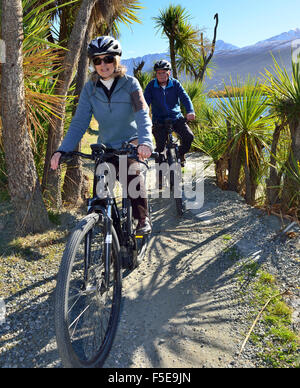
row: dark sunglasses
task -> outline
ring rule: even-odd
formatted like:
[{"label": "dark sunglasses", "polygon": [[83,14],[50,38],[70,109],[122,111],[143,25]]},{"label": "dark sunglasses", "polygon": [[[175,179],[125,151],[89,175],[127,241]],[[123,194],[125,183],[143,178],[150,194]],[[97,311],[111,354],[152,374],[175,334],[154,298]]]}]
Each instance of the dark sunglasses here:
[{"label": "dark sunglasses", "polygon": [[110,55],[111,56],[106,56],[103,58],[98,58],[100,57],[93,58],[93,62],[95,66],[101,65],[102,61],[106,64],[110,64],[114,62],[114,56]]}]

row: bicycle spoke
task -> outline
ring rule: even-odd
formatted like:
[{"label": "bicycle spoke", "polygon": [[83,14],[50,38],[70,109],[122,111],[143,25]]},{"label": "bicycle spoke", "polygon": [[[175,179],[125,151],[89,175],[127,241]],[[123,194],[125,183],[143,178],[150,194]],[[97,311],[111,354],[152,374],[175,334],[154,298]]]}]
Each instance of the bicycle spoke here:
[{"label": "bicycle spoke", "polygon": [[71,328],[76,321],[76,325],[74,330],[70,337],[72,339],[73,339],[73,335],[75,331],[77,324],[80,318],[84,313],[90,306],[90,305],[86,307],[85,310],[84,310],[78,315],[79,316],[75,318],[73,322],[69,325],[69,329],[71,329]]}]

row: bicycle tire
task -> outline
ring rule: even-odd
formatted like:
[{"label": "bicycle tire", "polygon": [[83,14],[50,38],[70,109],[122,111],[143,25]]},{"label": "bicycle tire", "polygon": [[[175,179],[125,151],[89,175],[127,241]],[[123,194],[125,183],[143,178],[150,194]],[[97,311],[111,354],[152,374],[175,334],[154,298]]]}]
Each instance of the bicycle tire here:
[{"label": "bicycle tire", "polygon": [[167,160],[170,167],[170,188],[173,189],[175,181],[175,173],[173,169],[174,168],[171,168],[172,165],[173,167],[177,160],[176,159],[176,153],[174,148],[169,148],[167,152]]},{"label": "bicycle tire", "polygon": [[[72,232],[65,249],[58,275],[55,299],[55,322],[57,346],[64,367],[71,368],[94,368],[102,366],[110,351],[116,332],[120,314],[121,292],[121,282],[118,239],[114,228],[112,231],[110,287],[103,292],[103,250],[103,245],[105,238],[104,226],[100,219],[99,214],[93,213],[82,219]],[[87,287],[83,289],[84,281],[84,261],[85,240],[88,235],[90,236],[91,252],[91,264],[89,270],[91,280]],[[103,330],[103,321],[106,317],[106,326]]]},{"label": "bicycle tire", "polygon": [[181,217],[182,215],[183,217],[184,209],[183,202],[182,198],[174,198],[176,207],[177,215]]},{"label": "bicycle tire", "polygon": [[[132,217],[132,205],[130,200],[128,200],[127,218],[126,222],[127,228],[131,241],[126,254],[125,255],[122,260],[124,269],[131,271],[138,267],[142,260],[144,259],[149,241],[149,234],[145,235],[137,235],[134,230],[136,226],[133,225],[137,222]],[[151,223],[150,213],[150,208],[148,203],[148,209],[149,219]]]},{"label": "bicycle tire", "polygon": [[129,245],[127,247],[121,248],[122,254],[122,268],[130,271],[134,269],[135,267],[135,260],[133,251],[134,243],[132,241],[134,234],[133,222],[132,213],[132,208],[130,199],[127,199],[126,204],[127,207],[126,212],[126,223],[123,224],[123,228],[125,227],[126,229],[122,231],[128,236],[128,243]]},{"label": "bicycle tire", "polygon": [[[151,233],[142,236],[136,235],[135,234],[136,250],[136,263],[138,267],[145,257],[150,240],[151,234]],[[151,227],[152,227],[151,210],[152,210],[148,200],[148,216]]]},{"label": "bicycle tire", "polygon": [[[178,160],[176,150],[173,148],[171,148],[168,153],[168,163],[170,167],[175,165],[176,166],[176,170],[173,169],[175,168],[170,168],[170,188],[171,190],[170,195],[173,196],[175,203],[177,215],[181,217],[183,215],[184,211],[184,206],[182,197],[175,197],[175,190],[174,186],[177,181],[179,184],[179,174],[177,170],[177,166]],[[178,174],[178,176],[175,175]]]}]

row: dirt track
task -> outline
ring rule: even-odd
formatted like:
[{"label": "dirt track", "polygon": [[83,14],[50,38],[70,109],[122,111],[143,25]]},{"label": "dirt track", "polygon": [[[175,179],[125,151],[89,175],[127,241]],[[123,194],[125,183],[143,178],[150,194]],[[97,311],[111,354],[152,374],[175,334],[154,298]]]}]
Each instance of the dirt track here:
[{"label": "dirt track", "polygon": [[[224,215],[224,202],[229,198],[211,182],[207,180],[205,186],[205,201],[202,209],[187,212],[181,220],[176,215],[174,204],[168,199],[152,199],[153,213],[153,232],[146,260],[123,281],[123,306],[121,320],[114,346],[105,366],[112,367],[225,367],[234,363],[234,359],[242,340],[242,326],[239,326],[240,316],[236,291],[237,280],[234,276],[234,260],[226,253],[228,246],[224,238],[224,234],[235,233],[236,215],[229,209]],[[244,206],[238,196],[234,195],[238,206]],[[226,226],[232,224],[232,230]],[[225,216],[227,224],[223,225]]]},{"label": "dirt track", "polygon": [[[253,367],[264,367],[257,358],[258,350],[249,343],[241,357],[237,355],[251,323],[249,319],[249,306],[239,298],[241,266],[249,261],[264,265],[283,282],[283,286],[292,289],[290,304],[294,306],[294,324],[300,328],[299,262],[300,246],[299,238],[282,243],[274,238],[282,227],[280,220],[248,206],[237,193],[221,191],[214,183],[214,171],[210,169],[205,172],[204,203],[201,208],[187,211],[181,220],[176,216],[174,203],[166,198],[151,198],[153,221],[153,231],[146,257],[139,267],[123,279],[123,300],[120,322],[112,350],[104,366],[110,368],[144,368]],[[6,322],[0,326],[0,367],[29,367],[44,368],[61,367],[56,345],[53,321],[53,310],[56,275],[65,243],[64,229],[68,230],[77,221],[74,215],[67,213],[60,232],[50,231],[39,240],[35,237],[21,242],[10,241],[14,228],[10,209],[2,208],[0,236],[6,243],[1,259],[1,292],[6,304]],[[201,159],[198,154],[192,154],[187,160],[193,164]]]}]

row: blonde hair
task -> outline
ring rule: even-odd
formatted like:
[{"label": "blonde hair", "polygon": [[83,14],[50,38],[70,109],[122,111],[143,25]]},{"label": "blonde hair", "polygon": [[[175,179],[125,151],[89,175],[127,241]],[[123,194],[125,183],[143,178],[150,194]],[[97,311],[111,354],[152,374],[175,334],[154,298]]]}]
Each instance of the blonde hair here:
[{"label": "blonde hair", "polygon": [[123,65],[121,63],[121,58],[118,54],[116,57],[115,55],[115,77],[118,76],[122,77],[125,76],[126,72],[127,72],[127,68]]},{"label": "blonde hair", "polygon": [[[114,72],[112,75],[112,77],[121,77],[125,76],[126,72],[127,72],[127,68],[121,64],[121,57],[118,55],[117,54],[114,58],[115,71]],[[91,78],[93,82],[97,82],[99,77],[99,75],[96,70],[94,65],[93,65],[94,69],[94,72],[91,74]],[[94,63],[91,61],[92,64]]]}]

